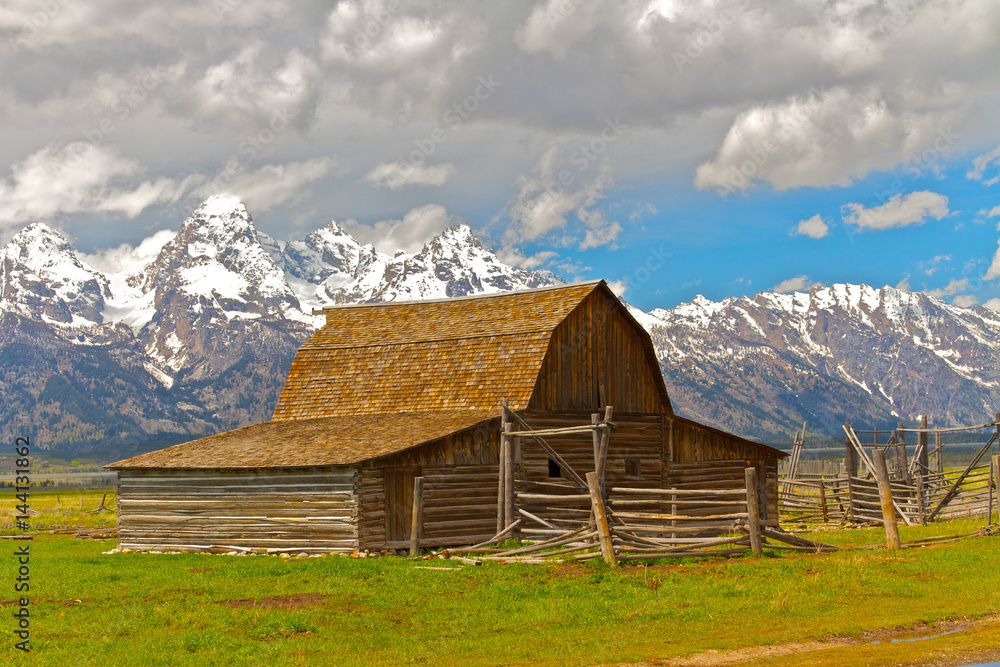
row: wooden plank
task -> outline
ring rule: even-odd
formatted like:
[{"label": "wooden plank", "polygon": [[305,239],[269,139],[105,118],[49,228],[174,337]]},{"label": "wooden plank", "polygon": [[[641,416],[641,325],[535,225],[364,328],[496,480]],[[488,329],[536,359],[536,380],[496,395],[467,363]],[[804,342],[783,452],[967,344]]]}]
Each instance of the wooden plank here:
[{"label": "wooden plank", "polygon": [[756,468],[750,467],[745,469],[746,493],[748,527],[752,552],[758,556],[762,555],[762,546],[760,518],[758,511],[758,502],[757,473]]},{"label": "wooden plank", "polygon": [[602,555],[607,563],[613,568],[617,568],[617,563],[611,538],[606,508],[596,472],[587,473],[587,480],[590,492],[594,516]]}]

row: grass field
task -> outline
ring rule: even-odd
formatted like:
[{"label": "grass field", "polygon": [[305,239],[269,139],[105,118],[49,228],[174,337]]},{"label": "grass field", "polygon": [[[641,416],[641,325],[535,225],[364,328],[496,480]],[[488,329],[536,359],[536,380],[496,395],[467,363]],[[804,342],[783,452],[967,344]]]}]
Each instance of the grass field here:
[{"label": "grass field", "polygon": [[[760,664],[963,664],[954,660],[1000,647],[1000,538],[968,538],[949,544],[888,554],[883,550],[853,550],[821,555],[772,553],[763,558],[689,561],[614,571],[599,563],[548,566],[508,565],[460,566],[442,561],[414,562],[400,557],[355,559],[337,556],[297,559],[257,556],[102,554],[115,546],[112,540],[76,540],[70,535],[47,534],[31,542],[31,655],[13,649],[14,549],[25,543],[0,540],[0,599],[4,606],[0,665],[361,665],[384,664],[469,665],[592,665],[663,661],[705,651],[775,645],[777,653],[744,655]],[[32,504],[44,512],[37,525],[70,525],[85,518],[94,526],[113,524],[113,515],[79,515],[79,493],[61,495],[57,513],[54,493],[35,493]],[[923,642],[868,643],[891,635],[866,632],[879,628],[919,629],[953,617],[987,620],[963,631]],[[811,537],[840,545],[881,543],[883,533],[875,529],[817,533]],[[957,522],[902,530],[904,541],[931,535],[974,531],[982,522]],[[84,495],[84,509],[96,507],[101,494]],[[455,567],[455,571],[424,569],[420,566]],[[718,664],[715,656],[696,664]]]}]

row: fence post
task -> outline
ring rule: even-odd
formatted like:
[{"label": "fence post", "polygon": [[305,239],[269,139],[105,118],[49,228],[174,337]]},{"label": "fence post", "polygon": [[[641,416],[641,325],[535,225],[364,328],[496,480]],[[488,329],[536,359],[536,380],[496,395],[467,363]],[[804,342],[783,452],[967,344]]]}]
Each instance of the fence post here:
[{"label": "fence post", "polygon": [[[997,497],[997,523],[1000,524],[1000,454],[995,454],[993,457],[993,484],[996,488],[996,493],[993,494]],[[988,525],[989,521],[986,522]]]},{"label": "fence post", "polygon": [[603,558],[612,568],[617,568],[617,560],[614,550],[607,516],[607,512],[596,471],[585,474],[592,503],[592,509],[598,533],[600,547]]},{"label": "fence post", "polygon": [[748,527],[750,538],[752,552],[757,555],[762,555],[762,548],[761,529],[758,502],[757,472],[755,467],[746,467],[745,472],[746,493],[748,520]]},{"label": "fence post", "polygon": [[505,528],[509,527],[514,521],[514,467],[513,444],[514,437],[510,435],[514,430],[514,425],[511,421],[505,424],[504,450],[504,515],[506,524]]},{"label": "fence post", "polygon": [[858,472],[858,465],[857,456],[849,437],[845,432],[845,464],[847,479],[848,502],[847,511],[844,517],[844,521],[854,522],[854,503],[853,478],[857,476]]},{"label": "fence post", "polygon": [[423,503],[424,477],[414,477],[413,495],[411,517],[410,542],[410,548],[409,555],[414,556],[420,554],[420,544],[422,527]]},{"label": "fence post", "polygon": [[885,450],[875,449],[873,455],[874,471],[878,484],[880,500],[886,536],[887,548],[895,550],[901,548],[891,490],[889,476],[886,463]]},{"label": "fence post", "polygon": [[819,483],[819,492],[821,507],[822,516],[824,523],[828,523],[829,521],[824,481],[821,480]]},{"label": "fence post", "polygon": [[498,450],[498,484],[497,507],[497,522],[496,531],[498,535],[506,528],[507,522],[504,512],[505,508],[505,465],[506,459],[504,448],[507,441],[506,435],[508,419],[508,399],[502,399],[500,435],[500,440]]}]

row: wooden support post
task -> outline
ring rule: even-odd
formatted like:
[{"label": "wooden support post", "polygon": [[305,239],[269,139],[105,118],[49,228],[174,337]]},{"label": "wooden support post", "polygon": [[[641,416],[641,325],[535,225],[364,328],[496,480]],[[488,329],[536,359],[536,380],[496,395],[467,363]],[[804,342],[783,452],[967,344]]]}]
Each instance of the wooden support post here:
[{"label": "wooden support post", "polygon": [[[852,443],[848,435],[845,433],[845,465],[847,476],[848,503],[847,510],[844,515],[844,521],[854,522],[854,484],[853,479],[858,475],[858,460]],[[845,431],[850,425],[845,424]]]},{"label": "wooden support post", "polygon": [[506,435],[508,419],[508,408],[509,404],[508,399],[502,399],[500,437],[498,451],[498,484],[497,507],[497,523],[496,530],[499,535],[508,525],[507,519],[504,514],[505,505],[504,501],[505,497],[505,464],[506,458],[504,452],[504,447],[507,440]]},{"label": "wooden support post", "polygon": [[819,483],[819,494],[820,500],[822,517],[825,524],[829,522],[825,489],[825,485],[822,479]]},{"label": "wooden support post", "polygon": [[600,413],[591,413],[592,435],[592,439],[594,458],[594,472],[600,472],[600,443],[601,437],[600,430],[597,425],[600,423]]},{"label": "wooden support post", "polygon": [[757,472],[756,468],[748,466],[745,470],[746,496],[748,519],[748,529],[750,537],[751,548],[754,554],[758,555],[762,555],[762,544],[760,518],[758,506],[758,495]]},{"label": "wooden support post", "polygon": [[996,501],[998,518],[997,523],[1000,524],[1000,455],[994,455],[993,458],[994,485],[996,490]]},{"label": "wooden support post", "polygon": [[905,425],[903,422],[898,422],[895,441],[896,464],[895,476],[897,480],[910,484],[912,483],[909,473],[909,469],[906,448],[905,437],[903,429]]},{"label": "wooden support post", "polygon": [[939,475],[943,475],[943,456],[941,438],[940,432],[935,432],[935,472]]},{"label": "wooden support post", "polygon": [[424,488],[424,477],[414,477],[412,508],[411,517],[410,542],[410,548],[409,555],[414,556],[420,554],[420,546],[423,518],[424,496],[423,492]]},{"label": "wooden support post", "polygon": [[504,426],[506,427],[504,453],[505,458],[504,467],[504,506],[505,528],[509,526],[514,520],[514,497],[515,493],[514,482],[514,475],[513,436],[509,435],[514,429],[514,425],[509,422]]},{"label": "wooden support post", "polygon": [[606,507],[597,476],[596,471],[586,474],[592,505],[592,510],[598,534],[601,552],[604,559],[612,568],[617,568],[617,560],[614,550],[607,515]]},{"label": "wooden support post", "polygon": [[606,494],[606,465],[610,442],[611,424],[613,416],[613,406],[606,406],[604,417],[605,426],[601,429],[600,448],[598,460],[599,464],[598,473],[602,494]]},{"label": "wooden support post", "polygon": [[[926,476],[929,471],[928,435],[924,430],[918,434],[917,463],[917,468],[919,472]],[[920,416],[920,429],[928,429],[928,418],[925,414]]]},{"label": "wooden support post", "polygon": [[892,550],[901,549],[893,501],[891,493],[890,480],[884,450],[876,449],[873,453],[874,472],[878,483],[880,500],[886,536],[887,547]]},{"label": "wooden support post", "polygon": [[921,526],[926,524],[925,490],[926,483],[925,478],[925,472],[918,470],[916,478],[916,496],[919,522]]}]

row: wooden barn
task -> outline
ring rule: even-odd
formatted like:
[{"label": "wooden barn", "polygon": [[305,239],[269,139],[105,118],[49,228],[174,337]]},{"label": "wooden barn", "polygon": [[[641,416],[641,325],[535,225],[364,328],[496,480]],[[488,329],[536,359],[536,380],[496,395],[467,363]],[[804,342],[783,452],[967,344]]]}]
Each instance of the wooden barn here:
[{"label": "wooden barn", "polygon": [[[502,401],[521,422],[542,430],[591,423],[591,415],[613,405],[613,426],[603,472],[609,485],[665,488],[696,478],[720,485],[743,483],[744,467],[756,466],[764,490],[766,523],[777,525],[777,460],[781,452],[674,415],[649,336],[602,281],[539,289],[442,300],[331,307],[325,311],[327,322],[297,352],[272,420],[109,464],[119,475],[119,547],[138,550],[251,551],[383,551],[409,547],[414,479],[422,478],[421,546],[464,545],[488,539],[498,531],[498,483]],[[519,446],[517,465],[519,489],[575,487],[571,474],[582,475],[596,468],[592,436],[576,434],[547,438],[557,457],[539,447]],[[565,520],[566,512],[554,511],[549,518]]]}]

